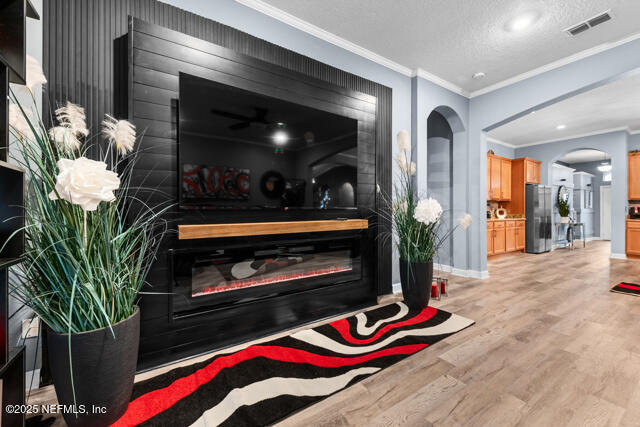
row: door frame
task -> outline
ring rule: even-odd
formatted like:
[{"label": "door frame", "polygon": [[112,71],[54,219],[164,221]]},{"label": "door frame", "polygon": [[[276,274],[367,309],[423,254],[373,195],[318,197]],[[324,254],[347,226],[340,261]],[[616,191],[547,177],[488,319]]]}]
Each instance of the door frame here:
[{"label": "door frame", "polygon": [[[603,192],[605,188],[609,190],[609,198],[610,202],[609,209],[609,217],[611,223],[612,219],[611,198],[611,184],[607,185],[601,185],[600,188],[600,239],[605,241],[603,234],[604,221],[603,219],[604,205],[603,200],[604,200],[603,196]],[[611,240],[611,224],[610,222],[609,227],[609,235],[607,240]]]}]

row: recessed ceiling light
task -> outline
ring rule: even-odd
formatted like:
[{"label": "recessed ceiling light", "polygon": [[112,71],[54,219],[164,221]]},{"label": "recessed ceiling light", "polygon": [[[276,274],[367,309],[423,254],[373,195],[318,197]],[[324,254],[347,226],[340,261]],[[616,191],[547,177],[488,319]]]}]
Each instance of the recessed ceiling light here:
[{"label": "recessed ceiling light", "polygon": [[535,11],[530,11],[521,14],[510,20],[506,25],[506,29],[511,32],[516,32],[521,31],[529,27],[536,22],[539,17],[539,13]]},{"label": "recessed ceiling light", "polygon": [[486,74],[483,72],[476,72],[476,73],[472,75],[472,78],[477,80],[480,79],[484,78]]},{"label": "recessed ceiling light", "polygon": [[566,125],[562,124],[558,125],[556,127],[557,130],[561,130],[566,128]]}]

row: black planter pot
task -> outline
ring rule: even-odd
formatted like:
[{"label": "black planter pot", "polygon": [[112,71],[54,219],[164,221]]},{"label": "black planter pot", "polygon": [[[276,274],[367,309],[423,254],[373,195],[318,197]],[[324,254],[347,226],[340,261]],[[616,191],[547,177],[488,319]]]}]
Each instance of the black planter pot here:
[{"label": "black planter pot", "polygon": [[[64,412],[64,418],[69,426],[108,426],[121,417],[125,411],[130,400],[134,381],[138,352],[140,329],[140,319],[139,308],[130,317],[112,326],[115,340],[109,327],[71,335],[71,350],[77,414]],[[49,362],[55,388],[59,403],[71,407],[74,403],[69,364],[69,345],[68,334],[61,334],[48,329],[47,333]]]},{"label": "black planter pot", "polygon": [[425,262],[408,262],[404,260],[400,260],[400,274],[402,291],[405,303],[411,308],[421,310],[428,306],[430,297],[433,274],[433,261]]}]

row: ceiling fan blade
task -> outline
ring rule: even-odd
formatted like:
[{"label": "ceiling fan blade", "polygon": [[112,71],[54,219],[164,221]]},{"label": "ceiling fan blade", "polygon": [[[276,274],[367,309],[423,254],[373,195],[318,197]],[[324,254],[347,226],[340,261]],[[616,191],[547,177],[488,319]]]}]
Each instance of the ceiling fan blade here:
[{"label": "ceiling fan blade", "polygon": [[252,120],[252,118],[247,116],[242,115],[229,112],[222,110],[212,109],[211,112],[213,114],[218,115],[223,117],[237,120],[248,121]]},{"label": "ceiling fan blade", "polygon": [[247,121],[235,124],[229,126],[229,129],[234,130],[238,130],[250,127],[251,123],[252,122]]}]

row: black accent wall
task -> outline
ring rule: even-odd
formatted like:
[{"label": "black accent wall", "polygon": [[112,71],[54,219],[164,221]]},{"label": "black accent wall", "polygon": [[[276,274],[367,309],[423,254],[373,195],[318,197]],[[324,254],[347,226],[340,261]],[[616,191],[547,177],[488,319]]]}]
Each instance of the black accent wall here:
[{"label": "black accent wall", "polygon": [[[141,158],[139,177],[146,177],[146,185],[159,187],[173,198],[177,181],[175,156],[176,152],[177,70],[214,79],[226,79],[226,84],[242,84],[252,90],[297,100],[303,97],[314,106],[357,118],[359,122],[358,149],[362,162],[358,170],[359,200],[363,201],[360,210],[341,214],[346,217],[370,217],[372,210],[384,208],[376,194],[376,184],[387,193],[391,193],[391,89],[319,62],[216,22],[153,0],[49,0],[44,3],[44,69],[49,79],[45,94],[45,105],[53,106],[67,99],[86,107],[89,127],[96,131],[106,112],[133,119],[144,134],[144,146],[150,155]],[[149,281],[158,285],[149,290],[158,294],[143,297],[143,339],[141,351],[153,352],[173,327],[167,323],[162,294],[166,290],[167,270],[156,269]],[[378,295],[391,292],[391,245],[372,238],[370,242],[373,263],[370,284]],[[179,212],[172,217],[181,223],[248,221],[265,218],[260,212],[215,217],[215,221],[206,216]],[[282,219],[310,219],[303,214],[289,213]],[[329,219],[338,215],[333,212],[319,215]],[[128,15],[134,30],[128,36]],[[270,83],[262,80],[265,73],[271,73]],[[171,237],[166,248],[177,242]],[[176,43],[184,48],[171,50]],[[375,225],[377,215],[370,218]],[[348,291],[341,298],[348,300]],[[156,300],[149,309],[151,299]]]}]

